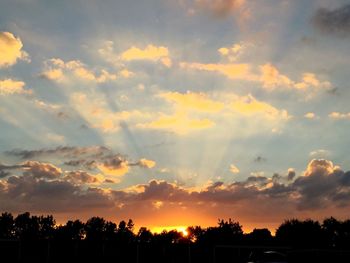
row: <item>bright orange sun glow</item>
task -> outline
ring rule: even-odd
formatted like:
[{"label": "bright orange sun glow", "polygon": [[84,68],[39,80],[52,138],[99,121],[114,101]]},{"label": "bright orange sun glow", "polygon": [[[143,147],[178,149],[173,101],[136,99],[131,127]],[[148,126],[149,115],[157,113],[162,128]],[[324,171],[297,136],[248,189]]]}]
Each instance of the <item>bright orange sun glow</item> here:
[{"label": "bright orange sun glow", "polygon": [[175,230],[183,235],[184,237],[188,236],[187,227],[188,226],[163,226],[159,227],[153,227],[151,228],[151,232],[156,233],[160,233],[164,231],[168,231]]}]

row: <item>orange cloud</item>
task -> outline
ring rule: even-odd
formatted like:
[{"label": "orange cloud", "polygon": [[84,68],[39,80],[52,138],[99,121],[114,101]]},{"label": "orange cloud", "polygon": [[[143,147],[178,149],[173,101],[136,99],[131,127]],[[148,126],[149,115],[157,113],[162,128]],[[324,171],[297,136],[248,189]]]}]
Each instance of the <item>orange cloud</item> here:
[{"label": "orange cloud", "polygon": [[137,127],[145,129],[155,129],[168,130],[176,133],[180,135],[185,135],[191,132],[209,128],[215,125],[215,123],[208,119],[199,119],[191,118],[184,112],[176,112],[172,115],[167,115],[161,113],[159,118],[155,120],[150,122],[136,125]]},{"label": "orange cloud", "polygon": [[159,61],[168,67],[171,67],[172,63],[170,58],[169,57],[169,53],[168,48],[161,46],[158,47],[153,45],[148,45],[146,48],[142,49],[138,48],[134,46],[125,51],[120,55],[121,59],[125,61],[140,60],[144,60]]},{"label": "orange cloud", "polygon": [[18,81],[10,79],[6,79],[4,80],[0,80],[0,95],[4,95],[21,94],[28,94],[33,93],[31,92],[33,91],[24,89],[25,83],[22,81]]},{"label": "orange cloud", "polygon": [[220,111],[224,108],[224,104],[221,102],[217,102],[210,99],[203,93],[193,93],[189,92],[184,94],[176,92],[165,92],[167,93],[162,93],[158,96],[168,101],[176,103],[175,104],[175,106],[181,108],[181,109],[186,108],[204,112],[216,112]]},{"label": "orange cloud", "polygon": [[224,75],[229,78],[232,79],[254,80],[257,78],[251,73],[250,65],[248,64],[212,64],[192,63],[182,62],[181,64],[180,62],[180,67],[184,69],[191,69],[204,71],[208,71],[217,72]]},{"label": "orange cloud", "polygon": [[250,94],[246,95],[248,96],[239,97],[233,102],[230,104],[231,109],[242,114],[247,115],[251,115],[262,114],[262,115],[272,119],[284,119],[286,120],[290,118],[289,113],[285,110],[279,110],[271,105],[265,102],[260,101],[255,98]]},{"label": "orange cloud", "polygon": [[29,57],[27,53],[26,52],[22,50],[23,45],[20,39],[21,38],[16,38],[12,33],[8,32],[0,32],[0,67],[6,67],[14,65],[19,59],[25,60],[29,61]]}]

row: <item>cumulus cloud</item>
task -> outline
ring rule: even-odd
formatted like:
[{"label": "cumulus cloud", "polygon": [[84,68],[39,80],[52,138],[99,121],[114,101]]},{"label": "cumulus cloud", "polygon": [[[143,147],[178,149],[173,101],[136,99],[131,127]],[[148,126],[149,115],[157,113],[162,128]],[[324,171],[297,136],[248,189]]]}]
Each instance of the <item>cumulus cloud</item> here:
[{"label": "cumulus cloud", "polygon": [[183,93],[173,92],[167,92],[159,94],[159,97],[163,98],[166,100],[174,103],[176,107],[182,109],[186,108],[204,112],[217,112],[221,111],[224,107],[224,103],[212,100],[205,95],[207,94],[201,93],[197,93],[189,92],[182,94]]},{"label": "cumulus cloud", "polygon": [[120,56],[121,60],[125,61],[142,60],[159,61],[164,65],[171,68],[172,62],[169,56],[169,51],[167,47],[161,46],[156,46],[149,44],[151,45],[148,45],[143,49],[138,48],[134,46],[122,52]]},{"label": "cumulus cloud", "polygon": [[331,10],[325,8],[321,8],[316,11],[312,19],[314,26],[319,30],[324,33],[333,35],[341,37],[350,37],[350,4],[346,4],[335,9]]},{"label": "cumulus cloud", "polygon": [[156,162],[152,160],[148,160],[148,159],[143,158],[138,161],[140,162],[135,163],[141,167],[146,168],[153,168],[156,164]]},{"label": "cumulus cloud", "polygon": [[96,176],[94,176],[85,171],[77,170],[79,171],[70,171],[65,173],[64,179],[74,183],[81,184],[90,184],[99,183],[100,181],[98,177]]},{"label": "cumulus cloud", "polygon": [[315,119],[317,117],[315,113],[311,112],[306,113],[304,116],[306,119]]},{"label": "cumulus cloud", "polygon": [[[103,181],[103,179],[81,170],[66,172],[62,173],[58,168],[51,164],[33,161],[11,166],[0,165],[0,170],[20,169],[24,174],[4,177],[0,180],[0,205],[4,210],[28,209],[34,211],[56,211],[65,213],[75,211],[95,211],[99,208],[132,211],[131,215],[137,215],[138,210],[154,208],[161,211],[166,211],[174,206],[200,211],[208,211],[208,209],[220,214],[227,210],[234,211],[237,216],[263,217],[272,209],[281,212],[283,217],[312,210],[321,212],[339,206],[348,208],[350,199],[350,172],[345,172],[329,160],[321,159],[313,159],[309,163],[304,173],[297,177],[295,170],[290,168],[285,175],[275,174],[269,177],[264,174],[254,174],[241,181],[226,183],[218,181],[192,188],[162,180],[151,180],[147,183],[135,185],[121,190],[114,190],[88,186],[100,182],[111,183],[116,182],[112,179]],[[120,157],[110,155],[111,159],[102,164],[110,169],[120,169],[126,161]],[[260,204],[252,214],[251,207],[256,207],[256,203]],[[143,212],[143,217],[151,215]],[[249,212],[244,208],[249,208]]]},{"label": "cumulus cloud", "polygon": [[31,90],[25,89],[24,90],[25,82],[21,81],[14,80],[10,79],[3,79],[5,80],[0,80],[0,95],[4,95],[21,94],[31,94],[32,92]]},{"label": "cumulus cloud", "polygon": [[8,32],[0,32],[0,67],[6,67],[14,65],[17,61],[18,60],[25,60],[29,61],[29,56],[26,52],[22,50],[23,45],[20,39],[20,38],[15,37],[12,33]]},{"label": "cumulus cloud", "polygon": [[114,73],[109,72],[107,69],[103,69],[97,70],[89,68],[88,66],[79,60],[71,60],[66,62],[59,58],[53,58],[44,62],[44,68],[40,75],[42,77],[47,79],[56,81],[61,82],[65,82],[69,80],[69,78],[74,77],[77,79],[85,81],[92,81],[98,83],[103,83],[116,80],[120,77],[129,78],[133,73],[124,70],[120,72]]}]

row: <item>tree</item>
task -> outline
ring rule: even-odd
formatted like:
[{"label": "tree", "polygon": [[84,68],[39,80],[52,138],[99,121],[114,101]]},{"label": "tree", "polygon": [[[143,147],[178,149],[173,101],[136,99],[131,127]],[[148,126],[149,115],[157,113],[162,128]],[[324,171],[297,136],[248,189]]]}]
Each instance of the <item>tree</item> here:
[{"label": "tree", "polygon": [[57,227],[56,231],[55,232],[55,236],[57,239],[66,240],[80,240],[84,238],[85,234],[85,227],[84,223],[79,220],[71,221],[70,219],[65,225]]},{"label": "tree", "polygon": [[300,221],[296,219],[286,220],[276,231],[276,237],[278,241],[282,243],[287,245],[291,245],[295,247],[310,248],[318,248],[323,246],[325,242],[325,236],[322,230],[321,226],[318,221],[314,221],[310,219],[304,221]]},{"label": "tree", "polygon": [[103,218],[99,217],[93,217],[89,219],[88,219],[85,225],[86,239],[91,240],[104,240],[105,238],[106,222]]},{"label": "tree", "polygon": [[247,241],[252,244],[266,245],[272,242],[272,237],[271,233],[268,229],[264,228],[265,229],[255,229],[250,233],[246,235]]},{"label": "tree", "polygon": [[14,219],[11,213],[10,213],[4,212],[6,213],[2,213],[0,217],[0,238],[3,239],[10,239],[14,237]]},{"label": "tree", "polygon": [[30,212],[26,212],[22,214],[20,214],[15,218],[14,222],[14,226],[15,236],[20,239],[25,239],[29,240],[36,239],[39,237],[39,218],[36,216],[30,216]]},{"label": "tree", "polygon": [[38,218],[39,228],[39,238],[45,239],[49,239],[53,238],[55,229],[55,225],[56,223],[52,215],[49,215],[45,216],[41,216]]},{"label": "tree", "polygon": [[151,231],[145,227],[141,227],[138,232],[137,237],[137,241],[140,243],[151,243],[153,238],[153,235]]}]

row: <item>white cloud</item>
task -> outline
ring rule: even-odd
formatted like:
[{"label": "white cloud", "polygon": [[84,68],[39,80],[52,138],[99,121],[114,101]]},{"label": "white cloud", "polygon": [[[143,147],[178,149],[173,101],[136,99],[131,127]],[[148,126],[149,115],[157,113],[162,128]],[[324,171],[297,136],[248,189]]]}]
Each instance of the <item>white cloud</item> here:
[{"label": "white cloud", "polygon": [[0,67],[6,67],[14,65],[19,59],[29,61],[29,56],[26,52],[22,50],[23,45],[20,39],[21,38],[16,38],[12,33],[8,32],[0,32]]}]

